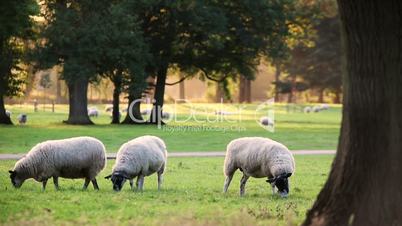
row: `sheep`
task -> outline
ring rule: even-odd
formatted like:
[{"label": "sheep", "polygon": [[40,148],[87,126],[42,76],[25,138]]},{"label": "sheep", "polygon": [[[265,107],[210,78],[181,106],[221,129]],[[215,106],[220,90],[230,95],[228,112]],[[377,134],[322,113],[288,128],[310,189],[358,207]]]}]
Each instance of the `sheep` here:
[{"label": "sheep", "polygon": [[12,112],[8,110],[5,110],[6,115],[10,118],[11,118]]},{"label": "sheep", "polygon": [[27,115],[23,113],[19,115],[17,119],[18,119],[20,125],[21,124],[26,124],[27,120]]},{"label": "sheep", "polygon": [[97,108],[89,108],[88,111],[88,116],[91,117],[98,117],[99,116],[99,112]]},{"label": "sheep", "polygon": [[321,111],[322,110],[321,106],[314,106],[312,109],[314,113],[317,113]]},{"label": "sheep", "polygon": [[328,110],[329,109],[329,105],[327,104],[321,104],[320,106],[321,110]]},{"label": "sheep", "polygon": [[215,115],[234,115],[234,113],[232,112],[221,110],[216,110],[215,113]]},{"label": "sheep", "polygon": [[267,182],[271,184],[273,193],[275,193],[275,186],[278,190],[278,192],[281,197],[287,197],[289,190],[288,178],[294,173],[295,167],[294,159],[290,151],[283,145],[277,142],[267,138],[257,137],[245,137],[243,138],[235,139],[228,144],[224,165],[225,182],[223,191],[226,193],[235,172],[238,169],[244,173],[240,183],[240,196],[245,195],[245,185],[250,176],[256,178],[268,177]]},{"label": "sheep", "polygon": [[113,105],[109,105],[105,106],[105,110],[104,108],[105,112],[112,112],[113,108]]},{"label": "sheep", "polygon": [[264,116],[260,118],[260,124],[264,126],[274,126],[274,120],[271,119],[271,118]]},{"label": "sheep", "polygon": [[161,139],[155,136],[151,136],[147,135],[136,138],[122,145],[119,150],[116,157],[116,161],[111,174],[105,177],[105,179],[111,179],[113,186],[113,190],[120,191],[127,179],[129,180],[131,189],[133,190],[133,179],[137,177],[136,185],[138,190],[143,191],[144,177],[157,172],[158,178],[158,190],[160,190],[164,173],[167,161],[167,152],[165,144]]},{"label": "sheep", "polygon": [[153,109],[143,109],[145,110],[141,110],[140,114],[141,112],[141,115],[147,115],[151,114],[152,110]]},{"label": "sheep", "polygon": [[67,139],[46,141],[38,144],[31,149],[26,156],[21,159],[15,164],[14,169],[9,171],[12,184],[16,188],[20,188],[26,179],[32,178],[39,182],[42,182],[42,190],[45,190],[48,179],[52,177],[56,189],[59,189],[58,180],[59,177],[72,179],[79,178],[85,178],[83,189],[86,189],[91,180],[95,190],[99,189],[95,176],[106,166],[106,155],[105,148],[101,141],[91,137],[76,137]]},{"label": "sheep", "polygon": [[303,109],[304,114],[305,113],[310,113],[312,111],[311,107],[307,106]]}]

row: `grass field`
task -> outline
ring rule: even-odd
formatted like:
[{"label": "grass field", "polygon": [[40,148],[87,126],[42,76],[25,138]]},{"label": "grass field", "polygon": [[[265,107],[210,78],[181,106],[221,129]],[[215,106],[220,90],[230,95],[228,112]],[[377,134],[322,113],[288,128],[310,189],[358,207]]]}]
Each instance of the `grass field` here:
[{"label": "grass field", "polygon": [[[146,134],[156,135],[164,139],[169,151],[223,151],[229,141],[235,138],[247,136],[259,136],[268,137],[283,143],[291,149],[335,149],[338,140],[341,111],[340,106],[332,106],[329,110],[318,113],[303,114],[300,110],[287,112],[283,105],[275,105],[275,133],[270,132],[259,126],[256,120],[266,112],[260,110],[257,104],[240,105],[218,104],[184,104],[178,105],[166,104],[165,109],[170,112],[177,112],[176,119],[187,122],[178,122],[172,121],[162,128],[148,125],[110,125],[110,118],[108,113],[103,112],[105,105],[96,105],[101,111],[101,116],[92,120],[97,124],[90,126],[74,126],[63,124],[62,120],[67,119],[68,108],[64,105],[56,106],[56,113],[52,113],[49,107],[44,111],[39,105],[39,112],[35,113],[32,106],[16,105],[5,107],[13,112],[12,117],[13,121],[17,123],[16,118],[21,111],[28,114],[28,125],[0,126],[0,153],[25,153],[38,142],[50,139],[57,139],[85,135],[96,137],[102,141],[109,152],[116,152],[121,144],[132,138]],[[234,113],[233,115],[218,116],[213,113],[218,109]],[[198,122],[210,120],[214,122]],[[239,108],[242,112],[236,113]],[[191,114],[192,118],[188,119]]]},{"label": "grass field", "polygon": [[113,192],[111,183],[102,178],[111,172],[113,161],[109,161],[107,167],[97,178],[101,191],[94,191],[91,185],[87,191],[82,191],[83,180],[74,180],[60,179],[61,191],[56,191],[50,182],[46,191],[41,192],[41,184],[32,180],[26,181],[20,189],[12,188],[7,171],[13,167],[15,161],[0,161],[0,225],[86,225],[90,224],[107,225],[252,225],[291,225],[301,223],[307,210],[313,203],[316,196],[326,179],[333,156],[324,155],[322,156],[296,156],[296,173],[291,178],[291,188],[289,197],[284,199],[272,195],[270,187],[263,179],[250,179],[246,188],[246,196],[241,198],[238,194],[239,188],[240,172],[237,172],[227,195],[222,194],[222,189],[224,178],[222,171],[223,158],[169,158],[168,165],[162,191],[158,192],[156,188],[156,176],[152,176],[145,179],[144,193],[130,191],[128,182],[120,193]]}]

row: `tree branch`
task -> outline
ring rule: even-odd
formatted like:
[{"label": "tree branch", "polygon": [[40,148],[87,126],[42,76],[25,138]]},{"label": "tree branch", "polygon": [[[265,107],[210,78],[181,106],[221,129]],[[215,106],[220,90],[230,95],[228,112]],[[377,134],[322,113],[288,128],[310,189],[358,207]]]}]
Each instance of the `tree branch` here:
[{"label": "tree branch", "polygon": [[165,85],[167,85],[172,86],[182,82],[189,77],[191,76],[189,75],[183,77],[177,81],[172,83],[167,83],[166,81]]}]

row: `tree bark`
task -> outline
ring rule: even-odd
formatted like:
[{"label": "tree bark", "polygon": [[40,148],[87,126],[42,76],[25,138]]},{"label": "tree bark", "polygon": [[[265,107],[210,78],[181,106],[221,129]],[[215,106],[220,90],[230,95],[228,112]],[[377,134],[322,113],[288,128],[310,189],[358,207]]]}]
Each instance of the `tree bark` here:
[{"label": "tree bark", "polygon": [[322,88],[318,90],[320,91],[319,92],[318,103],[324,103],[324,89]]},{"label": "tree bark", "polygon": [[342,23],[343,39],[346,50],[346,71],[344,81],[343,115],[340,139],[337,153],[327,182],[318,196],[303,225],[402,225],[402,132],[402,75],[402,38],[402,5],[399,0],[382,1],[378,0],[369,1],[357,0],[359,1],[338,0]]},{"label": "tree bark", "polygon": [[0,124],[13,124],[10,118],[6,113],[5,108],[4,98],[2,95],[0,98]]},{"label": "tree bark", "polygon": [[67,83],[68,88],[69,92],[69,113],[68,120],[63,122],[70,124],[93,124],[88,115],[87,102],[88,104],[87,95],[88,85],[89,83],[87,78],[81,78]]},{"label": "tree bark", "polygon": [[245,91],[244,89],[245,95],[245,100],[243,100],[247,103],[251,103],[251,80],[247,79],[245,79]]},{"label": "tree bark", "polygon": [[[182,101],[185,100],[185,81],[183,81],[179,83],[179,97]],[[181,78],[185,77],[183,76],[185,75],[181,75]]]},{"label": "tree bark", "polygon": [[154,100],[155,98],[155,103],[153,104],[153,108],[150,116],[149,123],[154,124],[165,124],[162,120],[162,115],[164,100],[165,87],[167,75],[167,71],[168,69],[167,65],[161,67],[158,71],[157,76],[157,81],[155,89]]},{"label": "tree bark", "polygon": [[120,113],[119,106],[122,82],[122,76],[121,72],[116,72],[119,74],[115,74],[112,80],[113,84],[114,84],[113,97],[113,105],[112,116],[112,120],[111,124],[119,124],[120,122]]},{"label": "tree bark", "polygon": [[[280,77],[281,73],[280,65],[281,64],[277,63],[275,65],[275,83],[277,87],[278,82],[280,81]],[[275,102],[278,102],[279,100],[279,89],[276,87],[275,88],[275,94],[274,98]]]},{"label": "tree bark", "polygon": [[56,78],[56,102],[57,104],[61,104],[61,83],[60,79]]},{"label": "tree bark", "polygon": [[[141,94],[137,95],[133,95],[129,96],[128,106],[127,110],[127,114],[125,118],[121,123],[124,124],[144,124],[146,123],[143,118],[141,114],[140,107],[141,102],[139,101],[141,98]],[[131,118],[130,113],[131,111],[132,116]],[[134,103],[132,102],[135,101]]]},{"label": "tree bark", "polygon": [[239,92],[238,101],[239,103],[243,103],[245,100],[245,78],[242,76],[240,76],[239,83]]}]

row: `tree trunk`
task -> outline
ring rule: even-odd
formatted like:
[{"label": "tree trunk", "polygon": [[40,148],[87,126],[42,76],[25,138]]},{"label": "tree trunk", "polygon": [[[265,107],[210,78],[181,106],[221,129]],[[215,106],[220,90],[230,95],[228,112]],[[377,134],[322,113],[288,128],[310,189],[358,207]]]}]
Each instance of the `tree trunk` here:
[{"label": "tree trunk", "polygon": [[251,80],[247,79],[245,79],[245,91],[244,89],[245,95],[245,100],[243,100],[247,103],[251,103]]},{"label": "tree trunk", "polygon": [[[183,81],[179,83],[179,97],[182,101],[185,100],[185,81]],[[185,77],[183,76],[185,75],[181,75],[181,78]]]},{"label": "tree trunk", "polygon": [[239,83],[239,92],[238,101],[239,103],[243,103],[245,100],[245,81],[246,79],[242,76],[240,76]]},{"label": "tree trunk", "polygon": [[334,103],[339,104],[341,103],[341,92],[342,92],[340,88],[336,90],[335,93]]},{"label": "tree trunk", "polygon": [[[281,64],[277,63],[275,65],[275,81],[276,86],[277,86],[278,82],[280,81],[280,77],[281,73],[280,65]],[[279,89],[276,87],[275,87],[275,96],[274,98],[275,102],[279,102]]]},{"label": "tree trunk", "polygon": [[162,120],[162,113],[164,101],[165,86],[167,75],[167,70],[168,68],[166,64],[165,66],[163,66],[158,70],[156,87],[155,88],[155,92],[154,96],[155,102],[153,105],[153,108],[150,116],[149,123],[154,124],[165,124]]},{"label": "tree trunk", "polygon": [[217,103],[221,103],[219,102],[224,101],[224,92],[222,86],[222,84],[218,82],[216,82],[216,87],[215,102]]},{"label": "tree trunk", "polygon": [[68,120],[63,122],[69,124],[93,124],[88,115],[87,102],[87,95],[88,83],[89,85],[88,79],[78,79],[67,83],[69,92],[69,113]]},{"label": "tree trunk", "polygon": [[308,214],[303,225],[402,225],[402,132],[402,75],[402,38],[402,5],[399,0],[387,1],[374,0],[369,2],[361,0],[357,1],[338,0],[340,13],[343,24],[343,37],[346,50],[347,72],[344,79],[344,102],[343,115],[340,139],[338,149],[328,180]]},{"label": "tree trunk", "polygon": [[322,88],[318,90],[320,91],[319,92],[318,103],[324,103],[324,89]]},{"label": "tree trunk", "polygon": [[122,76],[121,72],[117,72],[117,74],[115,74],[112,80],[113,84],[114,84],[113,97],[113,105],[112,116],[112,120],[111,124],[119,124],[120,122],[120,113],[119,106],[121,90],[122,82]]},{"label": "tree trunk", "polygon": [[10,118],[6,113],[5,108],[4,98],[2,95],[0,98],[0,124],[13,124]]},{"label": "tree trunk", "polygon": [[[143,118],[141,114],[140,107],[141,101],[141,93],[140,95],[134,96],[129,96],[128,101],[129,104],[127,110],[127,114],[125,118],[121,123],[124,124],[142,124],[146,123]],[[130,117],[130,113],[131,111],[131,115]]]}]

